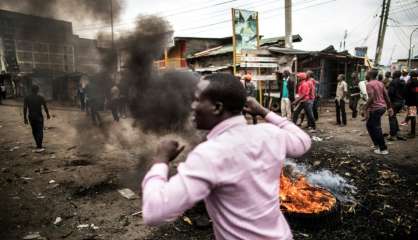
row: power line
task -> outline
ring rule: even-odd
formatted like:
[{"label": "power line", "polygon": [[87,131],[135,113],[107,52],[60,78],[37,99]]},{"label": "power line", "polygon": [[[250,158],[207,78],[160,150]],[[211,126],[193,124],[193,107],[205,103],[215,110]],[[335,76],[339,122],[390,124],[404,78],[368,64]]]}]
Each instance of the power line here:
[{"label": "power line", "polygon": [[[295,11],[293,12],[300,10],[306,9],[312,7],[321,5],[336,1],[337,0],[331,0],[329,1],[321,2],[321,3],[313,5],[308,6],[303,8],[293,10]],[[277,9],[272,9],[260,12],[264,14],[270,12],[284,9],[284,7],[281,7]],[[215,23],[206,26],[210,26],[211,26],[220,24],[228,22],[232,21],[230,20],[232,19],[227,19],[229,20],[226,20]],[[197,28],[201,28],[205,27],[205,25],[204,25],[197,27],[193,28],[193,29]],[[183,31],[188,29],[181,29],[177,31]],[[265,16],[264,19],[267,19]],[[277,15],[276,13],[274,16]],[[310,2],[312,2],[311,0]],[[271,17],[273,17],[272,15]]]},{"label": "power line", "polygon": [[388,27],[398,28],[399,27],[418,27],[418,23],[417,25],[388,25]]},{"label": "power line", "polygon": [[[327,4],[333,2],[338,1],[336,0],[329,0],[331,1],[327,1],[305,7],[297,9],[296,8],[293,12],[302,10],[307,9],[309,8],[318,6]],[[283,13],[276,14],[278,13],[271,15],[267,17],[263,17],[264,20],[267,19],[277,16],[281,15]],[[207,30],[203,30],[201,31],[190,33],[188,34],[192,35],[204,32],[208,31]],[[271,12],[272,11],[268,10],[263,13],[267,12]],[[231,20],[227,20],[225,23],[228,22],[232,21]],[[279,9],[284,9],[284,7],[283,7]],[[222,23],[218,23],[221,24],[225,22],[223,22]],[[277,11],[277,9],[274,10]],[[217,23],[216,25],[218,25]]]},{"label": "power line", "polygon": [[[178,15],[186,13],[189,13],[193,11],[196,12],[198,11],[207,9],[207,8],[219,6],[238,1],[239,0],[229,0],[221,2],[215,3],[214,3],[197,8],[187,9],[188,10],[181,9],[177,9],[182,11],[176,12],[172,11],[174,12],[168,14],[162,17],[166,17]],[[104,28],[108,25],[99,24],[101,25],[96,24],[92,24],[90,25],[83,25],[82,28],[78,28],[74,30],[78,31],[86,29],[87,30],[90,29],[99,28],[103,27]],[[132,23],[136,21],[137,20],[136,16],[135,18],[125,19],[127,20],[117,22],[116,24],[119,25],[123,24]],[[204,1],[207,2],[212,2],[210,1]]]},{"label": "power line", "polygon": [[[103,25],[100,27],[90,27],[75,29],[78,31],[92,30],[104,28],[108,28],[108,26],[107,25]],[[226,8],[228,9],[223,9],[219,11],[217,11],[218,13],[209,17],[214,18],[212,17],[218,16],[225,15],[224,11],[226,11],[230,9],[231,8]],[[136,20],[136,18],[134,18],[134,19],[130,21],[120,22],[116,25],[119,26],[130,24],[135,22]],[[272,0],[265,2],[265,0],[260,0],[262,1],[256,1],[257,5],[254,6],[259,6],[258,4],[264,3],[263,4],[263,5],[274,2],[277,2],[277,0]],[[247,7],[253,5],[248,3],[246,4],[235,6],[236,8],[239,7]],[[209,7],[207,6],[203,7],[200,9],[206,9]],[[185,11],[183,12],[188,13],[192,13],[192,12],[188,10],[187,12]],[[166,17],[169,15],[161,15],[161,17]],[[213,12],[208,13],[210,14],[206,14],[206,16],[207,16],[213,13]],[[174,15],[181,15],[179,14],[171,14]],[[201,22],[201,18],[197,20],[200,20]],[[254,3],[254,1],[251,2]]]},{"label": "power line", "polygon": [[[238,0],[229,0],[217,3],[214,3],[210,0],[206,1],[203,1],[203,3],[209,2],[213,3],[211,4],[203,7],[201,7],[201,9],[205,9],[209,7],[220,5],[236,1],[240,1]],[[108,26],[101,23],[95,23],[93,24],[81,25],[81,29],[80,27],[75,29],[76,30],[81,30],[85,28],[96,27],[103,27]],[[137,19],[137,17],[133,17],[135,18],[131,18],[123,20],[121,20],[114,23],[116,24],[135,22]],[[185,8],[178,8],[174,10],[172,9],[168,10],[168,13],[166,14],[175,14],[179,11],[185,11],[184,9]],[[188,9],[187,11],[192,11],[192,9]]]},{"label": "power line", "polygon": [[[85,31],[89,31],[103,29],[109,28],[109,26],[105,25],[102,27],[89,27],[81,29],[77,29],[76,31],[78,32]],[[262,5],[258,5],[264,1],[257,1],[257,5],[251,4],[247,4],[235,6],[234,8],[243,7],[251,7],[249,6],[258,7]],[[212,23],[210,23],[202,26],[209,26],[225,23],[231,20],[230,19],[230,18]],[[303,0],[299,1],[300,5],[306,4],[312,2],[317,1],[319,0],[314,0],[302,1]],[[219,13],[209,17],[212,18],[218,15],[224,15],[226,14],[222,12],[224,11],[228,11],[231,9],[229,8],[225,9]],[[116,25],[118,27],[129,24],[133,23],[135,21],[130,21],[124,23],[122,22]],[[272,2],[271,0],[266,2],[261,6],[264,6],[269,3],[276,3],[277,1],[278,0],[273,0]],[[271,8],[268,10],[264,12],[267,12],[274,11],[277,9],[271,9]],[[200,28],[201,26],[197,26],[195,27],[190,27],[190,29]],[[284,7],[280,8],[278,9],[284,9]]]}]

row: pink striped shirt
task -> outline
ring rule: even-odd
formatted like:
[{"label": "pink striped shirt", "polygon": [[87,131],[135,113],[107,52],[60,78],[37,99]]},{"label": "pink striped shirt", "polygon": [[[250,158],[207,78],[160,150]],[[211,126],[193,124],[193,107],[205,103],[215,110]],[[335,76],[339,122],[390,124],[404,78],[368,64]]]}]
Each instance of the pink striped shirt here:
[{"label": "pink striped shirt", "polygon": [[286,157],[298,157],[302,155],[310,148],[311,142],[310,137],[303,131],[287,119],[270,112],[266,117],[267,122],[255,125],[247,125],[245,118],[241,116],[232,117],[218,124],[207,136],[208,140],[198,145],[178,167],[178,174],[168,179],[168,166],[162,163],[154,165],[146,175],[142,183],[143,193],[143,219],[146,224],[153,225],[173,220],[200,200],[204,200],[209,214],[213,222],[213,226],[216,239],[261,239],[265,240],[272,239],[292,239],[291,231],[279,207],[279,177],[281,172],[282,164]]}]

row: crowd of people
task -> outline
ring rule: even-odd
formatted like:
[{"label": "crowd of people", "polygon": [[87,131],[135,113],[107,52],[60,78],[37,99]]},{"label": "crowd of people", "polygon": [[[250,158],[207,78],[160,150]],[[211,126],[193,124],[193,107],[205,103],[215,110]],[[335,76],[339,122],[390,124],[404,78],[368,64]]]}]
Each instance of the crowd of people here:
[{"label": "crowd of people", "polygon": [[115,84],[109,89],[109,94],[105,94],[97,85],[94,81],[84,83],[80,84],[77,90],[77,96],[79,100],[80,106],[80,110],[91,116],[92,121],[94,125],[102,126],[102,120],[100,115],[99,110],[107,107],[111,111],[114,121],[118,122],[122,118],[126,118],[127,114],[127,105],[126,98],[121,90],[119,84]]},{"label": "crowd of people", "polygon": [[[336,124],[342,127],[347,126],[347,118],[346,107],[347,103],[352,112],[351,118],[356,119],[360,112],[363,117],[362,121],[366,121],[366,127],[373,143],[374,152],[377,154],[388,154],[388,152],[381,126],[381,118],[387,111],[389,116],[389,127],[390,131],[387,141],[404,140],[415,137],[416,133],[415,129],[416,125],[416,109],[418,104],[417,71],[402,71],[387,72],[383,75],[376,69],[372,69],[366,73],[365,80],[360,80],[358,71],[351,74],[351,84],[347,83],[345,74],[339,74],[337,78],[337,84],[335,92],[335,104]],[[292,121],[300,127],[306,115],[308,131],[312,133],[316,131],[316,122],[319,118],[318,109],[321,97],[320,92],[320,85],[319,81],[315,79],[313,71],[300,72],[293,74],[286,70],[285,71],[276,73],[277,79],[277,87],[280,99],[280,104],[279,111],[282,116]],[[248,96],[254,96],[256,91],[254,85],[251,81],[251,75],[245,72],[241,79]],[[410,128],[410,133],[406,136],[401,135],[399,125],[408,125],[409,122]],[[401,112],[405,112],[405,116],[404,120],[398,123],[397,117]]]}]

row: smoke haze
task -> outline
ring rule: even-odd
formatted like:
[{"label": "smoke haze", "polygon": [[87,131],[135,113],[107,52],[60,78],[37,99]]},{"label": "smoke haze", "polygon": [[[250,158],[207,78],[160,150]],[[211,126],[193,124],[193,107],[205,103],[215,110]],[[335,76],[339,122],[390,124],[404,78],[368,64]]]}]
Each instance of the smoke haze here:
[{"label": "smoke haze", "polygon": [[15,11],[27,14],[45,17],[62,19],[79,23],[87,22],[92,20],[102,22],[110,22],[110,1],[112,4],[112,8],[114,20],[118,19],[123,8],[123,1],[119,0],[0,0],[0,8],[6,10]]},{"label": "smoke haze", "polygon": [[194,90],[198,80],[198,76],[190,72],[171,71],[159,72],[154,68],[154,61],[160,59],[163,55],[164,49],[172,35],[172,29],[169,23],[161,17],[155,16],[139,16],[135,31],[129,34],[120,40],[120,48],[126,59],[125,71],[121,80],[121,88],[129,91],[130,109],[133,116],[140,124],[144,130],[158,132],[178,130],[182,130],[187,123]]}]

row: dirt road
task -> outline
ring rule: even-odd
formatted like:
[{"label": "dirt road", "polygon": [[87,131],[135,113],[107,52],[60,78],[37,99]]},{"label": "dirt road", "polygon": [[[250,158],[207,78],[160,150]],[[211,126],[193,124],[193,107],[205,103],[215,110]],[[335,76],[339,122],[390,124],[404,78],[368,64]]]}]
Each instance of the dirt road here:
[{"label": "dirt road", "polygon": [[[139,186],[141,177],[147,168],[148,157],[161,136],[145,133],[132,126],[132,119],[122,119],[120,123],[113,123],[110,114],[103,114],[105,122],[103,129],[93,126],[86,115],[73,108],[56,108],[51,110],[53,118],[46,122],[45,139],[46,152],[40,154],[32,152],[34,148],[30,127],[23,124],[21,107],[2,105],[0,109],[0,190],[0,239],[21,239],[30,234],[39,233],[41,239],[213,239],[210,229],[199,230],[189,224],[188,218],[182,217],[174,223],[156,228],[146,227],[141,220]],[[293,227],[295,239],[391,239],[397,237],[407,239],[416,234],[418,211],[418,150],[417,139],[393,142],[389,146],[390,156],[377,156],[371,153],[370,141],[364,126],[364,122],[349,119],[349,126],[341,128],[334,125],[333,113],[324,108],[318,126],[319,132],[312,135],[319,138],[309,153],[298,161],[310,165],[313,170],[328,169],[343,176],[359,189],[355,196],[359,204],[355,206],[343,206],[340,224],[313,230],[297,227]],[[189,146],[200,140],[192,130],[178,135],[169,135]],[[130,188],[138,194],[138,198],[130,200],[123,198],[117,189]],[[193,223],[196,213],[192,211],[185,214]],[[179,161],[185,158],[186,151],[180,156]],[[387,133],[387,119],[384,124]]]}]

